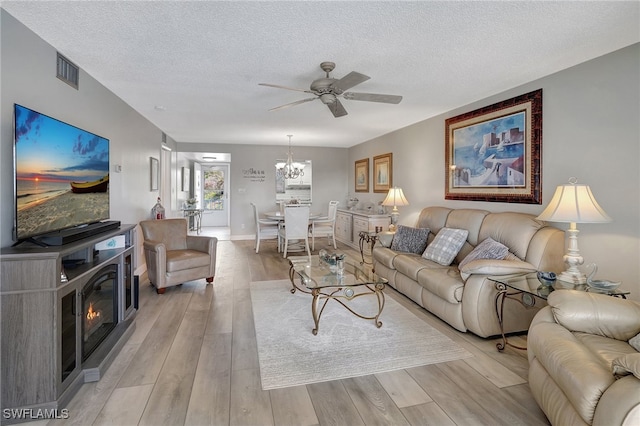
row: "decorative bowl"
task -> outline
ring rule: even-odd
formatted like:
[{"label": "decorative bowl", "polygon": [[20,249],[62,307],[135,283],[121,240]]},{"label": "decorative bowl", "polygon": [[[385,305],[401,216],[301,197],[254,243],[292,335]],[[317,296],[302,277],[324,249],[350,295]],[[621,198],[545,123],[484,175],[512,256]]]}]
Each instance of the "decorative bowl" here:
[{"label": "decorative bowl", "polygon": [[614,291],[620,286],[621,282],[617,282],[605,280],[587,280],[588,286],[598,291]]},{"label": "decorative bowl", "polygon": [[552,286],[556,281],[557,275],[553,272],[546,272],[541,271],[537,272],[537,279],[544,285],[547,286]]}]

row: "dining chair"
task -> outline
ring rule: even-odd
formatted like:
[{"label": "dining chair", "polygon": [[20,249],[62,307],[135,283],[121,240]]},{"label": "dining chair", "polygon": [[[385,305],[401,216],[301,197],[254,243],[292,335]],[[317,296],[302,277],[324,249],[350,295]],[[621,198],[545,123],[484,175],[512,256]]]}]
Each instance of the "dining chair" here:
[{"label": "dining chair", "polygon": [[283,257],[287,257],[289,242],[293,240],[300,241],[304,241],[306,251],[309,257],[311,256],[309,246],[308,235],[309,237],[309,221],[310,209],[308,206],[296,207],[287,207],[285,209],[285,217],[284,224],[279,231],[279,236],[284,245],[283,252]]},{"label": "dining chair", "polygon": [[326,217],[322,217],[315,220],[311,221],[311,226],[309,232],[312,238],[312,250],[315,250],[315,237],[328,237],[328,242],[333,244],[334,249],[336,249],[335,230],[335,226],[338,202],[339,201],[329,201],[328,215]]},{"label": "dining chair", "polygon": [[278,239],[277,244],[279,253],[280,249],[280,241],[278,229],[279,227],[279,221],[274,221],[266,219],[261,219],[256,205],[255,203],[251,202],[251,205],[253,209],[255,221],[256,231],[255,247],[256,253],[259,253],[260,240],[274,239]]}]

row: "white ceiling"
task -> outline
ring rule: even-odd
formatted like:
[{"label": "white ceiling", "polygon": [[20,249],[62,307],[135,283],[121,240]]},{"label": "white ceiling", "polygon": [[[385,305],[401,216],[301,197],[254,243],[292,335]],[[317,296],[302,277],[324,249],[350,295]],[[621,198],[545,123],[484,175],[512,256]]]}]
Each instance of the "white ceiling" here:
[{"label": "white ceiling", "polygon": [[[640,41],[639,2],[587,1],[556,2],[522,1],[417,1],[350,1],[267,1],[2,1],[2,7],[178,142],[268,144],[287,145],[287,134],[293,134],[292,145],[348,147]],[[341,100],[350,115],[336,119],[319,100],[272,112],[268,109],[309,97],[306,93],[259,86],[263,82],[307,90],[312,80],[325,75],[318,65],[325,60],[338,64],[331,76],[339,78],[354,70],[372,77],[351,91],[402,95],[404,99],[397,105]]]}]

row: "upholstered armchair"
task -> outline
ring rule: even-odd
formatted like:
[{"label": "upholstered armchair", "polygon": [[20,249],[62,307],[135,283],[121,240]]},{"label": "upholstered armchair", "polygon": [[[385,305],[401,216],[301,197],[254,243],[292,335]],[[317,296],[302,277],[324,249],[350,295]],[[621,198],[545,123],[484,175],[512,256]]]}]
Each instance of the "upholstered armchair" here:
[{"label": "upholstered armchair", "polygon": [[533,396],[553,425],[587,425],[598,426],[625,425],[640,425],[640,353],[637,349],[640,345],[640,303],[602,294],[571,290],[555,290],[548,296],[548,305],[540,310],[532,321],[528,335],[529,385]]},{"label": "upholstered armchair", "polygon": [[188,235],[187,219],[181,218],[177,219],[149,220],[140,222],[144,238],[143,248],[150,282],[155,286],[158,294],[164,294],[166,287],[179,285],[187,281],[205,278],[208,283],[213,281],[215,273],[217,238],[213,237],[197,236]]}]

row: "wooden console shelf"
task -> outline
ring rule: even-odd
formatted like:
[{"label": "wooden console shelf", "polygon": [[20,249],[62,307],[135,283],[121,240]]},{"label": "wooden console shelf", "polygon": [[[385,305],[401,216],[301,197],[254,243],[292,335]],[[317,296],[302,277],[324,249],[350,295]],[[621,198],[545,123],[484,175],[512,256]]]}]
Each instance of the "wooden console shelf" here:
[{"label": "wooden console shelf", "polygon": [[[102,232],[66,245],[43,247],[27,242],[12,248],[3,248],[0,252],[1,358],[1,409],[50,409],[63,408],[83,382],[98,380],[132,332],[136,309],[134,305],[135,225],[121,225],[119,229]],[[83,324],[82,299],[83,287],[109,266],[112,273],[112,322],[116,326],[83,361],[82,349]],[[118,237],[125,242],[124,247],[95,251],[96,244]],[[3,424],[13,422],[3,418]]]}]

